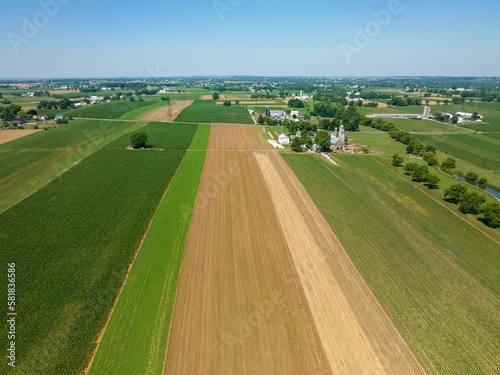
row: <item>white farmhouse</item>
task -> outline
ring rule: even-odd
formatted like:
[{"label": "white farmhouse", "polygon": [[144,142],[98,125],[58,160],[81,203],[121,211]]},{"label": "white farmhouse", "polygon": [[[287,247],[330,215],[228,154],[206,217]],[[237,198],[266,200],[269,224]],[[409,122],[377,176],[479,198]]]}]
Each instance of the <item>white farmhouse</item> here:
[{"label": "white farmhouse", "polygon": [[281,133],[278,137],[278,142],[283,145],[289,145],[290,143],[290,138],[286,135],[283,133]]}]

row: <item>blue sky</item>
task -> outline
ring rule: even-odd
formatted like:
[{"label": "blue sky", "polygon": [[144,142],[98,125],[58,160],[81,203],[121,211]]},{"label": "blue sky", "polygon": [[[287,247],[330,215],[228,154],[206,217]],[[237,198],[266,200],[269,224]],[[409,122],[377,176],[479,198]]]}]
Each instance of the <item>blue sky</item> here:
[{"label": "blue sky", "polygon": [[112,2],[104,0],[3,0],[0,18],[0,77],[9,78],[44,77],[94,77],[222,75],[306,76],[397,75],[500,76],[500,0],[467,1],[461,0],[358,0],[354,1],[242,0],[153,0]]}]

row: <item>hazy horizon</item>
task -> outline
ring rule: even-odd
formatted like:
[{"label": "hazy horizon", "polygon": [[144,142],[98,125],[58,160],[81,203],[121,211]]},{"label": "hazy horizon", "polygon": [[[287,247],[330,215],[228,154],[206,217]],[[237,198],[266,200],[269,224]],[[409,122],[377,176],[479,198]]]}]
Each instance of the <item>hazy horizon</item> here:
[{"label": "hazy horizon", "polygon": [[403,0],[361,0],[351,3],[334,4],[328,1],[300,2],[296,0],[267,2],[260,0],[223,0],[168,2],[124,0],[119,4],[90,0],[82,3],[72,0],[26,0],[21,7],[18,1],[4,1],[4,19],[0,27],[0,47],[3,52],[0,68],[0,79],[129,78],[149,77],[158,78],[225,76],[291,77],[483,77],[500,76],[500,28],[496,19],[500,11],[500,2],[492,0],[486,0],[474,5],[467,1],[444,0],[440,2]]}]

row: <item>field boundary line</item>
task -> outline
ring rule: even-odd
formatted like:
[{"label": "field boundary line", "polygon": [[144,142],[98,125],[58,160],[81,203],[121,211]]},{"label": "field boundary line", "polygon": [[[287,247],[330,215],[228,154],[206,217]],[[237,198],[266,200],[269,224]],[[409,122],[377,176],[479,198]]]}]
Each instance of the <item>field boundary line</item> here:
[{"label": "field boundary line", "polygon": [[90,360],[87,366],[84,371],[84,374],[88,374],[91,368],[96,355],[105,332],[111,319],[111,317],[119,300],[130,274],[132,268],[148,233],[160,207],[168,191],[174,180],[177,175],[181,165],[185,158],[186,152],[185,153],[174,174],[172,178],[165,189],[159,202],[138,245],[138,246],[127,269],[124,280],[116,297],[114,301],[111,309],[109,313],[104,326],[100,333],[96,342],[96,346],[93,352]]}]

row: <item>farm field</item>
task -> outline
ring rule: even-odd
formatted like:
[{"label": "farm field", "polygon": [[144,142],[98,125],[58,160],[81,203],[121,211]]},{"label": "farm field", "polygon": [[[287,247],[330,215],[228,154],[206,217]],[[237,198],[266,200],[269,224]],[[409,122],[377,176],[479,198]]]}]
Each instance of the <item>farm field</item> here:
[{"label": "farm field", "polygon": [[137,120],[150,121],[158,121],[173,122],[179,114],[193,103],[193,100],[178,100],[171,103],[164,104],[166,103],[164,101],[162,105],[154,106],[158,108],[156,108],[143,113],[136,118]]},{"label": "farm field", "polygon": [[[90,358],[97,338],[125,276],[128,266],[167,185],[184,155],[186,150],[144,151],[132,151],[124,149],[103,149],[96,152],[34,194],[0,215],[0,231],[2,235],[1,257],[15,263],[18,269],[17,280],[24,287],[18,291],[18,299],[23,302],[17,307],[18,316],[29,316],[31,319],[20,319],[16,328],[24,334],[18,336],[16,345],[18,361],[12,374],[49,373],[82,373]],[[11,225],[20,221],[23,225]],[[37,283],[32,282],[35,274]]]},{"label": "farm field", "polygon": [[489,137],[485,135],[471,134],[459,134],[455,135],[439,135],[435,136],[427,135],[416,135],[416,138],[428,144],[434,145],[438,149],[446,153],[492,171],[500,172],[500,139]]},{"label": "farm field", "polygon": [[194,137],[191,149],[184,158],[156,213],[131,269],[125,285],[111,316],[88,374],[122,374],[126,373],[149,374],[161,374],[165,359],[167,342],[181,262],[193,208],[204,163],[210,127],[206,125],[201,125]]},{"label": "farm field", "polygon": [[472,132],[470,130],[464,129],[457,126],[452,126],[448,124],[434,121],[405,119],[389,119],[386,121],[393,123],[397,127],[402,130],[408,131],[412,133],[462,133],[469,134]]},{"label": "farm field", "polygon": [[473,218],[456,213],[456,208],[428,193],[428,189],[415,185],[402,176],[400,169],[394,169],[382,158],[369,156],[335,155],[334,159],[341,165],[336,167],[316,156],[283,154],[284,158],[300,180],[323,215],[335,231],[356,265],[373,291],[429,373],[485,374],[498,373],[500,369],[495,348],[500,336],[499,324],[500,318],[499,283],[500,257],[497,249],[500,244],[500,233],[483,225]]},{"label": "farm field", "polygon": [[[368,147],[370,151],[380,152],[389,155],[398,154],[404,156],[408,162],[411,158],[415,162],[414,156],[406,154],[406,146],[393,140],[387,133],[380,132],[375,129],[361,126],[359,132],[347,132],[350,144],[356,144]],[[500,175],[497,171],[490,170],[473,163],[457,157],[457,156],[438,149],[437,156],[442,160],[452,157],[456,158],[457,167],[455,171],[465,173],[470,171],[476,173],[481,177],[487,178],[488,182],[494,186],[500,186]],[[500,138],[497,133],[487,133],[482,135],[491,138],[496,139]],[[434,138],[441,139],[441,134],[431,135],[428,135]],[[446,175],[437,170],[438,173],[445,179]],[[494,158],[489,161],[495,163]]]},{"label": "farm field", "polygon": [[[398,154],[402,155],[406,154],[406,145],[397,142],[393,139],[386,133],[382,132],[362,132],[347,132],[348,139],[350,144],[356,144],[364,146],[368,146],[369,151],[378,151],[390,155],[394,154]],[[374,128],[373,131],[377,131]]]},{"label": "farm field", "polygon": [[216,105],[214,101],[206,100],[195,100],[192,105],[182,111],[175,121],[178,122],[188,122],[211,123],[230,123],[249,124],[253,124],[253,122],[247,108],[231,106],[232,107],[220,107]]},{"label": "farm field", "polygon": [[41,115],[45,114],[56,115],[63,114],[69,117],[94,118],[103,119],[116,119],[125,114],[136,109],[153,105],[156,101],[136,101],[132,102],[128,101],[117,101],[109,103],[104,103],[86,106],[79,109],[63,110],[58,109],[56,110],[52,109],[48,110],[46,109],[36,110]]},{"label": "farm field", "polygon": [[42,131],[43,130],[33,130],[24,129],[20,130],[0,130],[0,145],[1,145],[26,136]]},{"label": "farm field", "polygon": [[146,124],[116,122],[76,120],[70,124],[62,126],[56,129],[45,131],[1,145],[0,146],[0,213],[15,205],[28,196],[44,186],[87,157],[101,148],[109,142],[123,135],[140,128]]},{"label": "farm field", "polygon": [[[253,127],[212,126],[207,156],[184,255],[167,354],[165,373],[185,374],[248,373],[270,374],[339,373],[370,371],[385,373],[424,373],[411,352],[359,276],[342,255],[332,256],[332,252],[341,252],[341,246],[333,233],[321,225],[321,216],[308,205],[293,203],[301,191],[291,173],[283,175],[278,170],[286,164],[278,166],[280,156],[271,150],[264,151],[257,140]],[[362,295],[356,308],[351,307],[352,295]],[[359,320],[378,322],[370,328]],[[332,268],[328,254],[336,261],[343,260]],[[334,272],[340,263],[345,271]]]}]

